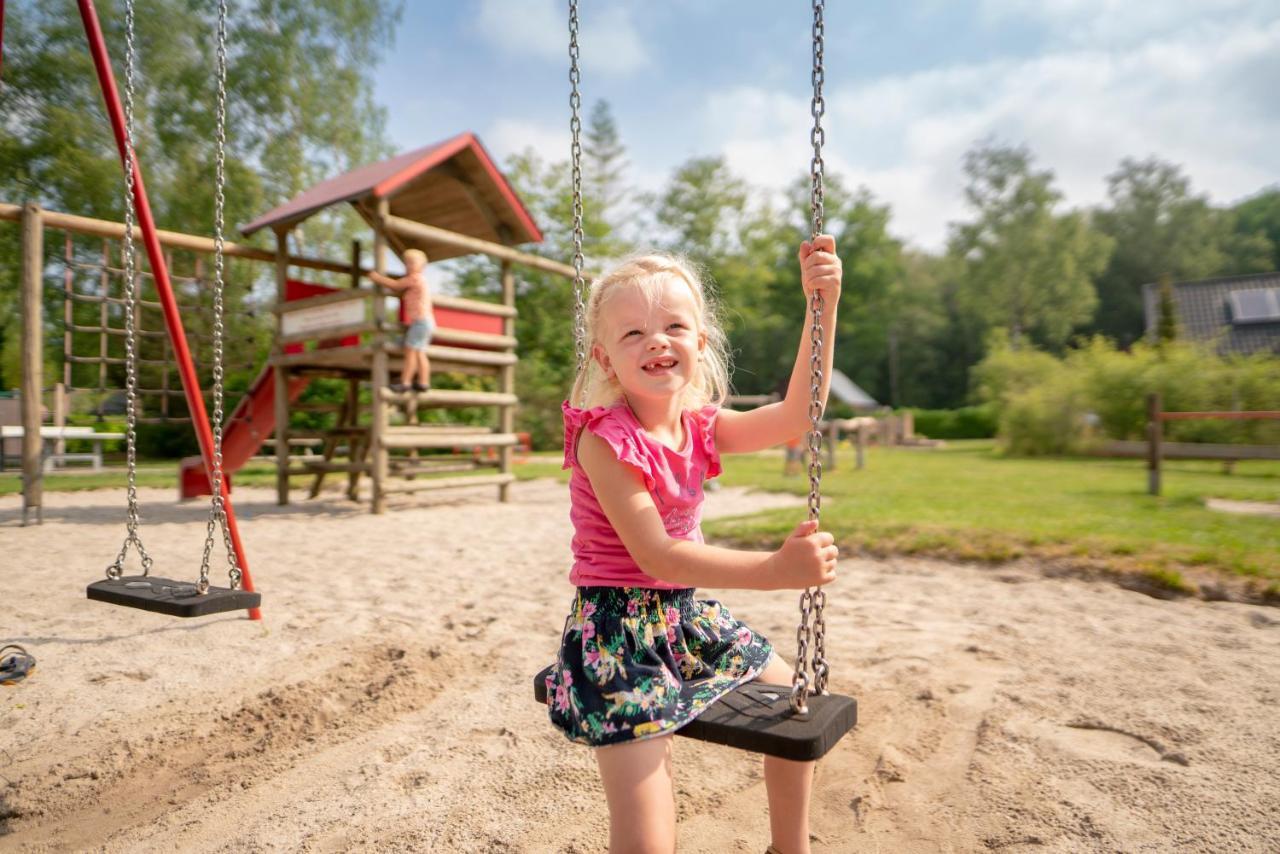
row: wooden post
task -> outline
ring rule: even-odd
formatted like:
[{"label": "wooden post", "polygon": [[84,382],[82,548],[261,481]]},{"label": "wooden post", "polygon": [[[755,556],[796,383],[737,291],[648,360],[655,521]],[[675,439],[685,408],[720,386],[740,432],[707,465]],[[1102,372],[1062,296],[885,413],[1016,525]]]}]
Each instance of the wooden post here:
[{"label": "wooden post", "polygon": [[856,440],[856,469],[860,470],[864,468],[865,464],[866,440],[867,440],[868,426],[864,423],[860,423],[855,432]]},{"label": "wooden post", "polygon": [[1163,436],[1161,396],[1159,393],[1150,393],[1147,400],[1148,418],[1147,430],[1148,436],[1148,493],[1157,496],[1161,494],[1161,476]]},{"label": "wooden post", "polygon": [[[377,514],[385,512],[386,501],[385,487],[388,474],[389,452],[382,442],[387,426],[388,408],[382,397],[382,391],[389,386],[389,357],[386,334],[383,330],[386,320],[385,303],[380,291],[373,298],[374,321],[379,329],[372,337],[371,396],[372,416],[369,433],[372,493],[371,512]],[[389,212],[389,202],[384,198],[378,200],[373,225],[375,235],[374,252],[374,270],[382,275],[386,272],[387,241],[385,231],[386,218]]]},{"label": "wooden post", "polygon": [[[515,307],[515,282],[511,262],[504,259],[501,264],[501,277],[504,306]],[[504,405],[500,407],[500,418],[499,433],[514,433],[515,405]],[[515,390],[515,365],[502,366],[500,377],[500,391],[511,395]],[[513,450],[512,446],[505,446],[500,449],[500,473],[509,474],[512,468]],[[515,337],[515,317],[506,317],[503,321],[503,335]],[[499,486],[499,502],[508,502],[510,498],[510,483],[504,483]]]},{"label": "wooden post", "polygon": [[[274,410],[277,475],[277,503],[282,506],[289,504],[289,430],[288,369],[278,362],[273,369],[274,391]],[[283,305],[287,295],[288,255],[288,236],[289,228],[276,228],[276,259],[277,303]],[[277,339],[272,352],[278,357],[284,356],[284,348],[279,342],[282,331],[283,315],[276,315]]]},{"label": "wooden post", "polygon": [[356,288],[360,287],[361,279],[361,264],[362,246],[360,240],[353,240],[351,248],[351,287]]},{"label": "wooden post", "polygon": [[[359,381],[353,378],[348,380],[347,394],[345,411],[347,419],[338,426],[359,427]],[[352,464],[362,462],[364,458],[364,443],[357,433],[348,433],[347,440],[348,461]],[[354,470],[348,473],[348,481],[347,494],[349,499],[353,501],[357,500],[360,472]]]},{"label": "wooden post", "polygon": [[43,225],[41,208],[35,203],[29,202],[23,206],[22,227],[22,388],[21,409],[24,432],[22,451],[23,469],[23,525],[27,525],[29,511],[35,509],[37,525],[42,523],[42,439],[40,433],[41,420],[43,351],[42,324]]},{"label": "wooden post", "polygon": [[109,354],[109,337],[106,331],[109,324],[109,303],[107,297],[111,297],[111,281],[108,269],[111,262],[109,241],[103,239],[103,262],[100,274],[100,284],[102,300],[100,304],[100,318],[98,380],[98,410],[97,415],[100,422],[105,416],[107,358]]},{"label": "wooden post", "polygon": [[826,469],[834,471],[836,467],[836,446],[839,440],[840,431],[834,419],[827,422],[825,433],[826,453]]},{"label": "wooden post", "polygon": [[72,361],[71,357],[74,353],[73,339],[74,311],[74,277],[72,265],[74,258],[72,236],[71,231],[64,231],[64,295],[63,318],[64,323],[63,344],[63,387],[72,387]]},{"label": "wooden post", "polygon": [[[60,382],[55,384],[53,394],[52,422],[55,427],[61,428],[66,426],[67,414],[67,396],[64,384]],[[66,441],[60,438],[55,441],[54,450],[55,454],[64,454],[66,450]]]}]

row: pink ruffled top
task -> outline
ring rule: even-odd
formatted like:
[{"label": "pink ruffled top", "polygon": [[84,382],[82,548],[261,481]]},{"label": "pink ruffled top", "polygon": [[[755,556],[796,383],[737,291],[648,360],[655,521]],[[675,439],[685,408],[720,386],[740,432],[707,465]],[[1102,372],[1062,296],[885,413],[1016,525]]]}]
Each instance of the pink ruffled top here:
[{"label": "pink ruffled top", "polygon": [[576,458],[577,443],[582,430],[587,429],[604,440],[620,460],[640,473],[670,537],[696,542],[704,542],[700,525],[704,480],[720,474],[721,466],[714,439],[717,406],[684,411],[685,445],[677,452],[649,436],[625,402],[611,406],[580,410],[566,402],[562,405],[565,433],[564,468],[573,470],[570,478],[573,565],[569,581],[578,586],[644,587],[675,590],[682,586],[660,581],[644,573],[633,559],[603,511],[586,474]]}]

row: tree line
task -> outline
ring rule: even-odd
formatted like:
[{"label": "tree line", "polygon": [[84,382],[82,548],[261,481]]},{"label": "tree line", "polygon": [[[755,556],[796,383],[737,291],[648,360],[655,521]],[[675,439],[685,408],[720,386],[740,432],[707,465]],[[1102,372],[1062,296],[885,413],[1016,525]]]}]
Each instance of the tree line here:
[{"label": "tree line", "polygon": [[[1144,336],[1141,286],[1161,279],[1186,280],[1280,269],[1280,188],[1268,188],[1239,203],[1221,208],[1195,189],[1181,166],[1152,157],[1123,159],[1107,177],[1107,201],[1091,209],[1067,209],[1053,172],[1039,166],[1028,148],[991,139],[976,142],[962,162],[967,210],[939,252],[912,248],[895,235],[891,207],[867,188],[850,186],[838,175],[826,175],[826,224],[838,240],[846,276],[838,333],[837,366],[882,403],[952,409],[975,399],[970,372],[996,345],[1038,349],[1061,356],[1081,341],[1100,334],[1125,349]],[[585,249],[592,267],[643,247],[680,251],[702,267],[714,284],[734,352],[737,392],[771,392],[789,372],[804,318],[795,248],[809,230],[809,177],[802,173],[782,194],[754,185],[717,156],[696,156],[677,166],[657,191],[644,192],[633,186],[623,136],[607,102],[592,104],[584,130]],[[231,34],[228,223],[242,222],[324,178],[387,155],[386,112],[373,98],[372,68],[391,40],[400,10],[393,0],[276,0],[237,9]],[[74,4],[10,2],[0,109],[0,198],[109,219],[121,219],[119,168]],[[212,213],[213,16],[183,0],[138,0],[138,149],[159,223],[174,230],[209,233]],[[559,408],[573,371],[572,294],[563,278],[518,270],[521,418],[543,443],[556,441]],[[572,254],[569,164],[528,151],[509,157],[503,168],[547,237],[539,252],[562,261]],[[0,337],[0,383],[17,380],[19,235],[15,227],[0,230]],[[364,225],[345,211],[308,221],[299,237],[304,251],[341,257]],[[495,295],[499,285],[495,264],[476,257],[448,263],[463,294]],[[251,307],[268,298],[248,268],[235,268],[234,297]],[[229,361],[261,359],[262,338],[250,334],[230,343]],[[109,44],[123,44],[120,4],[100,2]],[[231,374],[232,388],[248,380]]]},{"label": "tree line", "polygon": [[[1061,356],[1074,345],[1102,335],[1124,350],[1145,336],[1141,286],[1165,278],[1176,281],[1280,270],[1280,188],[1269,188],[1233,206],[1217,207],[1196,191],[1180,166],[1153,158],[1125,158],[1107,178],[1107,202],[1090,210],[1066,210],[1052,170],[1039,168],[1028,148],[983,139],[963,156],[967,217],[952,224],[945,249],[933,253],[907,246],[893,234],[891,208],[865,187],[851,188],[837,175],[825,176],[826,229],[836,236],[845,271],[835,365],[883,404],[941,409],[960,407],[978,398],[970,373],[996,345],[1031,348]],[[652,248],[680,252],[701,265],[715,285],[735,357],[734,388],[741,393],[770,393],[789,375],[804,318],[795,248],[809,234],[810,178],[804,173],[778,198],[733,172],[722,157],[696,156],[677,167],[659,191],[643,194],[629,184],[625,144],[606,101],[591,108],[584,131],[585,248],[590,262],[601,266],[624,252]],[[521,270],[519,334],[522,359],[521,392],[544,413],[528,418],[549,439],[554,433],[554,403],[564,396],[572,371],[572,294],[555,278]],[[545,253],[561,259],[572,254],[569,162],[548,162],[528,151],[508,159],[506,172],[546,233]],[[496,276],[487,261],[460,262],[458,280],[465,293],[491,293]]]}]

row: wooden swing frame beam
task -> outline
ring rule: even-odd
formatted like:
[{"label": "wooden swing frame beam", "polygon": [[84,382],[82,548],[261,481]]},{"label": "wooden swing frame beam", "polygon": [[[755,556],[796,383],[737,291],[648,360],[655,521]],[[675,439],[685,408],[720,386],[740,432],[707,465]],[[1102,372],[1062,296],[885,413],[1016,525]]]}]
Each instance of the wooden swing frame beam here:
[{"label": "wooden swing frame beam", "polygon": [[[192,360],[176,299],[172,289],[168,270],[136,155],[129,158],[123,110],[99,20],[92,0],[78,0],[79,9],[109,118],[111,123],[123,169],[132,161],[135,203],[139,226],[162,307],[166,326],[207,474],[212,482],[214,440],[197,374]],[[254,585],[240,535],[227,479],[222,480],[222,491],[227,524],[231,541],[242,575],[242,589],[253,593]],[[261,620],[260,608],[250,608],[248,614],[251,620]],[[0,0],[0,21],[3,15],[3,0]]]}]

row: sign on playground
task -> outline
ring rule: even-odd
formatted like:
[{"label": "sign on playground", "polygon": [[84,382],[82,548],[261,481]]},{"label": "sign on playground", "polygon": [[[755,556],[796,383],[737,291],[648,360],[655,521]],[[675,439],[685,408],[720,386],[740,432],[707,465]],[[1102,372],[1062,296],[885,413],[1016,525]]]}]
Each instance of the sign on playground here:
[{"label": "sign on playground", "polygon": [[285,337],[360,324],[365,321],[365,303],[362,299],[342,302],[291,311],[281,316],[281,332]]}]

